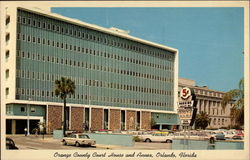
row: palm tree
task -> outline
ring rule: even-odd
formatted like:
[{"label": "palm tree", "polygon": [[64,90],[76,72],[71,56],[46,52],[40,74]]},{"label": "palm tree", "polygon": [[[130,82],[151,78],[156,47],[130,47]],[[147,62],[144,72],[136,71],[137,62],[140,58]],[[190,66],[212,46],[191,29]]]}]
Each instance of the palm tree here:
[{"label": "palm tree", "polygon": [[197,115],[195,121],[195,127],[198,128],[206,129],[206,128],[210,123],[211,119],[210,119],[208,114],[206,112],[202,111],[198,114]]},{"label": "palm tree", "polygon": [[234,102],[233,107],[231,109],[231,120],[236,124],[240,126],[244,125],[244,79],[242,78],[239,83],[239,87],[240,88],[231,90],[224,94],[223,98],[222,99],[222,107],[224,110],[228,103],[235,101]]},{"label": "palm tree", "polygon": [[60,80],[55,80],[55,95],[60,97],[63,100],[64,104],[64,112],[63,129],[63,133],[65,137],[66,133],[65,135],[66,127],[66,99],[68,94],[74,94],[75,90],[75,83],[70,79],[63,77],[62,76]]}]

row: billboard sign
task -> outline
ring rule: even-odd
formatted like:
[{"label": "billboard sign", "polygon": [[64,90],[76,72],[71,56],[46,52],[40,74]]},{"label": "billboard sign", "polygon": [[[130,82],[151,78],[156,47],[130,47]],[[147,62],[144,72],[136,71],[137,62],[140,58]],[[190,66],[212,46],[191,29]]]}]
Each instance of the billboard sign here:
[{"label": "billboard sign", "polygon": [[193,89],[187,88],[189,87],[183,87],[180,93],[180,98],[178,104],[178,112],[181,122],[183,126],[192,126],[195,120],[197,109],[196,107],[197,103],[196,97],[194,93]]}]

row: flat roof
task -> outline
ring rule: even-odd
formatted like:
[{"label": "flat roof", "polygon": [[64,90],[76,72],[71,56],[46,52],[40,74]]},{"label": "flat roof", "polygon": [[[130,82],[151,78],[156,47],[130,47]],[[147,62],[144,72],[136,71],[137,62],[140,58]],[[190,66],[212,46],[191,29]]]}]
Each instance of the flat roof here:
[{"label": "flat roof", "polygon": [[158,48],[160,48],[174,53],[178,52],[178,49],[170,47],[164,45],[149,41],[126,34],[115,31],[108,28],[103,27],[92,24],[87,23],[76,19],[70,18],[54,13],[42,10],[35,8],[30,8],[16,7],[19,9],[26,11],[31,12],[48,17],[63,21],[80,26],[88,28],[94,30],[106,33],[112,35],[116,36],[130,40],[142,43],[148,45]]}]

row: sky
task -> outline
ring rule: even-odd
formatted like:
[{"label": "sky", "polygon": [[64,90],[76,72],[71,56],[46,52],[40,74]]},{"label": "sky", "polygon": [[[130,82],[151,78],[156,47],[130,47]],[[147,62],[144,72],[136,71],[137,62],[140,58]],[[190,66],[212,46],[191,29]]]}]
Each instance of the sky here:
[{"label": "sky", "polygon": [[141,8],[52,8],[51,11],[58,14],[107,28],[114,27],[130,31],[130,35],[178,49],[179,51],[179,77],[189,79],[195,80],[197,86],[207,86],[212,89],[225,92],[238,87],[238,83],[244,74],[243,68],[244,64],[244,57],[243,53],[244,47],[244,12],[243,8],[236,7],[228,8],[230,7],[194,8],[171,8],[167,7],[157,8],[146,8]]}]

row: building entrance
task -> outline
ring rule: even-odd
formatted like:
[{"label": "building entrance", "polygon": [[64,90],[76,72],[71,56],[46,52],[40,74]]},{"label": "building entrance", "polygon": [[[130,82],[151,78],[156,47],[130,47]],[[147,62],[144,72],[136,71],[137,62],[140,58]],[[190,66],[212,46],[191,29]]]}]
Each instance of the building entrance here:
[{"label": "building entrance", "polygon": [[[24,129],[27,128],[27,120],[14,120],[16,119],[8,120],[10,119],[6,120],[6,134],[25,134],[25,133]],[[34,130],[34,129],[39,127],[38,124],[41,121],[39,120],[28,120],[31,122],[29,123],[30,129],[30,133],[32,134]]]}]

